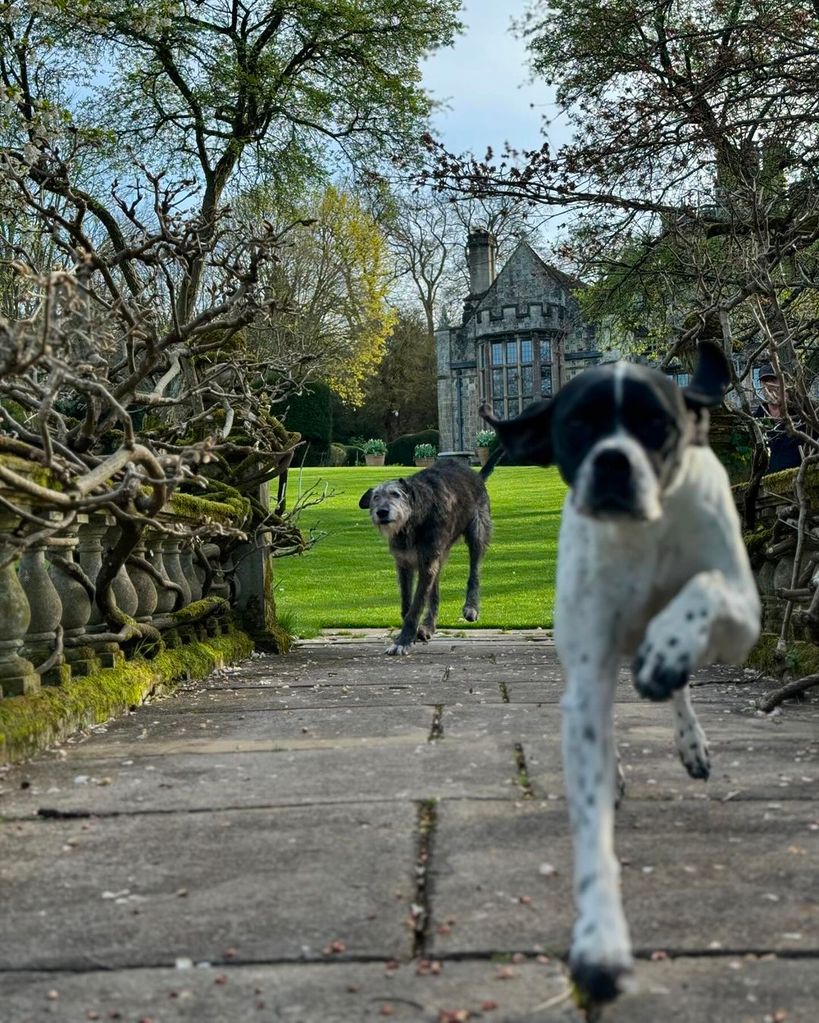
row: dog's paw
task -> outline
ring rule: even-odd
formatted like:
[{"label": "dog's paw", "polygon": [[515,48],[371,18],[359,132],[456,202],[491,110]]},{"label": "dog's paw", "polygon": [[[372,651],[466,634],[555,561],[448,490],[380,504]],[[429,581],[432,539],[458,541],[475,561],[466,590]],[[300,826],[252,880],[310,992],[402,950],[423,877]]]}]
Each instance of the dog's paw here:
[{"label": "dog's paw", "polygon": [[469,622],[474,622],[478,620],[479,614],[478,609],[470,605],[464,605],[462,613],[462,617]]},{"label": "dog's paw", "polygon": [[598,884],[589,884],[581,890],[579,898],[580,915],[576,921],[568,965],[575,983],[583,994],[593,1003],[609,1002],[624,990],[633,967],[629,930],[620,900]]},{"label": "dog's paw", "polygon": [[639,649],[633,663],[634,684],[637,691],[642,697],[655,701],[664,701],[669,699],[675,691],[687,684],[691,669],[691,658],[686,652],[669,653],[653,645],[650,640],[646,640]]},{"label": "dog's paw", "polygon": [[412,645],[413,644],[397,641],[390,644],[385,651],[385,654],[389,656],[405,655],[409,653]]},{"label": "dog's paw", "polygon": [[710,633],[709,612],[707,607],[676,606],[671,605],[650,622],[644,639],[637,652],[633,665],[635,687],[642,697],[657,701],[665,700],[688,683],[690,673],[707,660]]},{"label": "dog's paw", "polygon": [[594,963],[582,957],[577,959],[573,957],[570,963],[571,978],[585,1000],[591,1003],[600,1004],[612,1001],[628,986],[624,982],[632,973],[630,965],[602,963]]},{"label": "dog's paw", "polygon": [[706,781],[710,775],[710,757],[705,734],[700,725],[695,722],[684,727],[678,723],[675,733],[675,738],[678,752],[681,760],[689,775],[695,779]]},{"label": "dog's paw", "polygon": [[418,627],[416,639],[421,642],[429,642],[435,632],[434,627],[427,624],[423,624]]}]

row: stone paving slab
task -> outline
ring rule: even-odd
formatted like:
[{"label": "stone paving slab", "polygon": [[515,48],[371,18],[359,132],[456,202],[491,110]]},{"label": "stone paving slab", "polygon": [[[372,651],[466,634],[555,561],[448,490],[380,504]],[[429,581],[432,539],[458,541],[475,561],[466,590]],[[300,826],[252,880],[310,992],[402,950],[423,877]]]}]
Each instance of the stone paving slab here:
[{"label": "stone paving slab", "polygon": [[[330,963],[317,965],[232,966],[81,973],[13,973],[2,975],[4,1023],[86,1023],[89,1019],[134,1021],[151,1017],[161,1023],[230,1023],[286,1021],[290,1023],[373,1023],[387,1019],[417,1023],[440,1023],[441,1012],[470,1011],[470,1019],[511,1023],[580,1023],[584,1018],[568,996],[565,978],[557,963],[537,964],[528,959],[525,963],[443,962],[440,974],[419,977],[411,963],[387,971],[382,963]],[[819,992],[819,975],[812,960],[746,957],[672,958],[661,962],[637,962],[634,991],[605,1010],[603,1023],[763,1023],[777,1017],[785,1023],[815,1023]]]},{"label": "stone paving slab", "polygon": [[[617,811],[616,848],[621,861],[624,901],[635,948],[646,953],[659,949],[677,953],[714,949],[819,954],[819,890],[815,884],[819,844],[814,803],[757,804],[626,803]],[[432,884],[434,890],[431,950],[434,955],[477,955],[489,950],[566,952],[572,919],[569,829],[564,807],[548,803],[446,802],[438,806]]]},{"label": "stone paving slab", "polygon": [[80,755],[107,758],[122,757],[136,740],[142,755],[200,752],[235,752],[289,748],[348,745],[362,739],[407,738],[419,743],[427,740],[433,723],[434,708],[429,706],[393,707],[386,711],[380,708],[352,707],[244,712],[234,705],[233,712],[191,714],[178,712],[174,704],[170,703],[157,714],[157,707],[148,708],[128,719],[113,723],[93,738],[73,747]]},{"label": "stone paving slab", "polygon": [[[110,1012],[119,1012],[122,1020],[154,1019],[159,1023],[232,1023],[284,1021],[291,1023],[352,1023],[389,1020],[438,1023],[441,1012],[468,1009],[472,1019],[507,1021],[524,1013],[530,1016],[537,1006],[565,995],[567,984],[560,965],[526,963],[510,967],[489,962],[444,964],[442,972],[419,977],[414,965],[405,963],[387,971],[383,962],[360,964],[292,965],[144,971],[82,974],[12,974],[1,978],[4,988],[4,1023],[88,1023],[88,1011],[107,1021]],[[540,1023],[581,1020],[565,996],[559,1006],[535,1014]]]},{"label": "stone paving slab", "polygon": [[343,938],[349,956],[390,958],[409,954],[412,936],[405,923],[413,896],[417,814],[412,803],[325,808],[318,814],[307,808],[200,814],[133,816],[88,820],[22,822],[4,828],[2,870],[5,897],[0,923],[0,969],[82,969],[172,965],[178,957],[219,962],[231,948],[237,961],[320,959],[325,946]]},{"label": "stone paving slab", "polygon": [[[473,1019],[581,1023],[568,998],[562,966],[533,960],[539,947],[565,955],[572,916],[569,843],[559,753],[560,672],[551,642],[472,633],[440,637],[403,659],[382,656],[383,638],[352,636],[304,644],[287,658],[260,657],[71,742],[51,755],[0,774],[0,1022],[83,1020],[119,1011],[130,1022],[244,1023],[250,1019],[353,1022],[391,1017],[438,1022],[441,1010],[469,1009]],[[787,1023],[819,1020],[819,909],[816,890],[819,705],[788,705],[779,716],[756,717],[753,702],[767,686],[739,668],[699,672],[694,700],[711,742],[715,770],[707,786],[686,778],[673,749],[668,709],[639,702],[625,670],[617,696],[618,731],[630,790],[617,822],[627,912],[640,956],[666,951],[671,959],[637,964],[641,991],[606,1009],[602,1023],[763,1023],[781,1010]],[[422,801],[438,800],[426,861],[429,886],[417,889]],[[420,901],[431,913],[423,934],[409,927],[412,904]],[[418,976],[418,962],[433,954],[444,960],[441,976]],[[180,957],[215,963],[214,969],[167,970]],[[107,816],[34,819],[39,809]],[[787,958],[749,960],[743,953],[773,950]],[[525,963],[495,960],[517,950],[531,954]],[[523,765],[536,798],[525,797]],[[398,971],[383,965],[394,956],[402,961]]]},{"label": "stone paving slab", "polygon": [[244,687],[240,689],[210,690],[201,694],[181,693],[174,698],[174,705],[181,712],[215,712],[220,709],[230,712],[232,705],[251,710],[267,709],[326,708],[341,706],[402,706],[419,705],[431,707],[441,703],[499,704],[506,701],[496,682],[473,683],[465,686],[436,679],[430,682],[394,681],[385,685],[361,685],[348,682],[295,684],[279,688]]},{"label": "stone paving slab", "polygon": [[467,754],[456,744],[417,742],[411,738],[399,737],[392,743],[358,741],[345,748],[329,749],[321,746],[276,752],[155,755],[147,757],[135,752],[123,760],[73,756],[67,765],[58,760],[42,761],[26,769],[23,790],[7,780],[0,795],[0,816],[31,817],[43,808],[65,814],[81,812],[98,814],[220,809],[248,807],[415,800],[443,798],[517,798],[520,793],[514,747],[495,740],[471,744]]}]

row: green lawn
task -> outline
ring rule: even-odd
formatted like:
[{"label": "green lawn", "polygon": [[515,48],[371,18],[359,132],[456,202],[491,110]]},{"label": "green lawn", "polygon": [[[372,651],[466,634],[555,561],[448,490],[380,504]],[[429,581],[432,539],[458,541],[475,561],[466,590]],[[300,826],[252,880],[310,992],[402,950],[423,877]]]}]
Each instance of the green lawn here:
[{"label": "green lawn", "polygon": [[[399,601],[394,565],[386,543],[371,524],[368,512],[358,508],[358,499],[367,488],[402,473],[399,467],[306,469],[291,473],[288,485],[288,507],[292,507],[299,495],[315,484],[326,485],[331,496],[320,505],[304,510],[299,523],[305,532],[311,527],[327,533],[307,554],[275,561],[277,607],[295,619],[293,626],[300,635],[314,635],[320,628],[397,627],[400,623]],[[488,481],[494,527],[492,542],[483,564],[481,614],[477,627],[524,628],[552,626],[557,536],[565,487],[554,469],[498,467]],[[460,617],[468,568],[468,553],[464,543],[457,543],[442,574],[439,628],[470,628]]]}]

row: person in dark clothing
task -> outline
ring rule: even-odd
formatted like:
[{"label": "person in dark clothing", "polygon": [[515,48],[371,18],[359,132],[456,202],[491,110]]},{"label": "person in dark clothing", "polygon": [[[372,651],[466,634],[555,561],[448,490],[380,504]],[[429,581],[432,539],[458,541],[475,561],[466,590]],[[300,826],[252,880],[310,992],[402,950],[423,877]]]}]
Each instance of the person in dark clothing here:
[{"label": "person in dark clothing", "polygon": [[[803,457],[799,438],[789,434],[782,419],[782,391],[779,380],[771,364],[765,364],[760,368],[759,378],[764,400],[754,412],[756,418],[770,420],[765,426],[766,441],[770,452],[770,457],[767,474],[799,466]],[[798,429],[803,429],[801,422],[792,416],[792,420]]]}]

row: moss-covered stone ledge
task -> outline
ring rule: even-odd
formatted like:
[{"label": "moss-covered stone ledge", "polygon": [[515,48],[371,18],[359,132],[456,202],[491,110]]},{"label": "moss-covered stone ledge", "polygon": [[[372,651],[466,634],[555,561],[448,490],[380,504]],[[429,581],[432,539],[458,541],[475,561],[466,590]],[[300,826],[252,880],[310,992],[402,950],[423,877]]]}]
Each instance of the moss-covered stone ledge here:
[{"label": "moss-covered stone ledge", "polygon": [[16,762],[24,759],[85,727],[103,722],[126,712],[130,707],[141,704],[148,696],[170,692],[181,681],[204,678],[214,670],[248,657],[255,647],[250,637],[238,628],[233,628],[225,634],[161,653],[151,660],[135,658],[115,668],[103,669],[89,676],[75,679],[61,686],[45,688],[36,694],[0,700],[0,763]]}]

